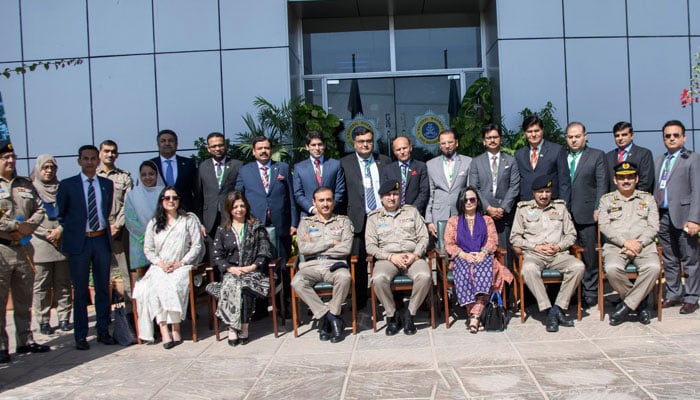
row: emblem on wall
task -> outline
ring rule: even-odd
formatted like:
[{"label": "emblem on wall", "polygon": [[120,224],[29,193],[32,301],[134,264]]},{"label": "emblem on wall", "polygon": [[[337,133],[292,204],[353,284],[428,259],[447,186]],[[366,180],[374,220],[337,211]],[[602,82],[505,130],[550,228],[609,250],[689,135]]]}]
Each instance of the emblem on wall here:
[{"label": "emblem on wall", "polygon": [[422,148],[429,152],[434,152],[438,151],[439,133],[446,128],[448,125],[445,120],[444,116],[435,114],[429,109],[425,114],[416,116],[414,120],[414,125],[411,130],[412,141],[414,145]]},{"label": "emblem on wall", "polygon": [[346,122],[345,130],[342,133],[342,137],[345,144],[345,152],[354,152],[354,143],[352,139],[352,133],[362,127],[373,132],[374,134],[374,139],[375,151],[378,147],[378,143],[381,133],[376,129],[376,120],[365,119],[362,114],[358,114],[354,119]]}]

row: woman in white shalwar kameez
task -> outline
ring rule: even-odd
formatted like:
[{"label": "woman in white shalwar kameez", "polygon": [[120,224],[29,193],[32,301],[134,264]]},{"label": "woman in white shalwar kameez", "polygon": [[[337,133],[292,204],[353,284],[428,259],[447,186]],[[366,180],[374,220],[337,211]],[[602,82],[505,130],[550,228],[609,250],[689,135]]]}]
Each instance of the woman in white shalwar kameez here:
[{"label": "woman in white shalwar kameez", "polygon": [[[152,323],[154,317],[160,328],[164,348],[169,349],[181,343],[180,323],[184,318],[188,298],[189,282],[189,272],[193,265],[200,261],[204,253],[199,219],[192,213],[186,213],[180,204],[179,195],[174,187],[166,187],[161,193],[160,200],[153,219],[147,225],[144,241],[144,252],[151,265],[144,277],[135,284],[133,297],[137,300],[137,309],[139,316],[139,336],[142,340],[154,341]],[[168,330],[168,323],[171,327],[172,333]]]}]

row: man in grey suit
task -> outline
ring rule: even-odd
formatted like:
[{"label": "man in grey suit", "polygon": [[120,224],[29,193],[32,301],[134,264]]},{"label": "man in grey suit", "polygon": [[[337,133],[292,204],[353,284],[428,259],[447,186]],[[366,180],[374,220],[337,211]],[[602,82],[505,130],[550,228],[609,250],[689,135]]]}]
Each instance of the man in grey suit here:
[{"label": "man in grey suit", "polygon": [[[656,159],[656,176],[659,180],[655,196],[659,208],[660,224],[658,238],[662,247],[666,294],[663,304],[664,308],[680,305],[680,313],[685,315],[697,311],[700,294],[700,271],[698,267],[698,232],[700,228],[700,155],[685,148],[686,135],[684,126],[680,121],[672,120],[665,123],[663,127],[663,140],[668,152]],[[681,276],[681,263],[685,275]],[[681,277],[685,277],[685,283],[683,286]]]},{"label": "man in grey suit", "polygon": [[430,185],[430,196],[425,218],[430,234],[437,239],[437,232],[436,223],[441,220],[447,220],[451,217],[458,214],[456,203],[460,191],[468,185],[469,171],[472,158],[456,153],[459,143],[455,132],[449,128],[439,133],[440,155],[428,161],[427,166]]},{"label": "man in grey suit", "polygon": [[637,145],[633,143],[633,138],[634,134],[632,125],[629,122],[621,121],[614,125],[613,130],[614,140],[617,147],[606,154],[606,158],[609,175],[609,191],[613,191],[618,190],[612,179],[615,173],[614,167],[621,162],[625,161],[633,163],[638,166],[638,170],[639,182],[637,186],[637,190],[653,193],[655,182],[653,155],[649,149]]},{"label": "man in grey suit", "polygon": [[512,251],[509,244],[510,233],[513,219],[515,202],[519,194],[520,186],[520,180],[519,169],[513,157],[500,151],[502,141],[500,127],[495,124],[487,124],[482,129],[483,142],[486,152],[474,158],[471,164],[469,172],[469,183],[478,190],[484,208],[482,212],[486,213],[494,220],[499,238],[499,246],[507,250],[505,262],[507,267],[512,268]]},{"label": "man in grey suit", "polygon": [[600,150],[591,148],[586,145],[587,137],[585,126],[579,122],[571,122],[566,129],[567,151],[562,151],[561,156],[568,166],[571,183],[571,199],[569,206],[577,233],[577,243],[584,248],[582,260],[585,265],[585,273],[582,281],[583,299],[587,307],[597,304],[599,262],[596,249],[597,237],[598,205],[602,196],[608,192],[608,169],[605,159],[605,154]]},{"label": "man in grey suit", "polygon": [[[218,132],[212,132],[207,137],[207,150],[211,156],[211,159],[204,160],[199,166],[197,175],[195,195],[196,196],[195,207],[196,212],[205,229],[207,247],[211,256],[211,247],[216,231],[222,220],[221,212],[226,194],[231,191],[235,190],[235,185],[239,170],[242,165],[242,161],[226,158],[227,148],[224,135]],[[219,271],[215,268],[215,274],[218,275]]]}]

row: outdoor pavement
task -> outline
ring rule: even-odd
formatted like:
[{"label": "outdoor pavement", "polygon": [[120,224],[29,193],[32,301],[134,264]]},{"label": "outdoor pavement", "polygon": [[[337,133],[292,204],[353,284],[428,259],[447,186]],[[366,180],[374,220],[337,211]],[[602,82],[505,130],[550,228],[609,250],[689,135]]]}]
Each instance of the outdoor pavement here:
[{"label": "outdoor pavement", "polygon": [[[279,338],[273,336],[271,317],[252,324],[250,344],[230,348],[225,341],[217,342],[207,323],[205,302],[203,298],[198,311],[200,341],[192,343],[188,321],[183,324],[184,344],[167,351],[160,345],[107,346],[96,342],[91,328],[90,351],[74,350],[72,332],[47,336],[35,334],[37,342],[50,344],[53,350],[44,354],[12,355],[12,363],[0,365],[0,398],[8,399],[404,399],[512,398],[517,399],[683,399],[700,398],[700,312],[690,315],[680,315],[677,308],[664,310],[662,323],[655,319],[648,327],[632,321],[613,328],[599,319],[595,307],[573,328],[561,328],[558,333],[547,333],[541,322],[531,317],[523,324],[515,317],[505,332],[470,334],[465,329],[464,314],[447,330],[441,317],[436,330],[430,329],[426,312],[418,315],[419,330],[415,336],[398,335],[387,338],[381,322],[377,333],[372,332],[369,310],[360,314],[360,328],[357,335],[348,334],[342,343],[320,342],[316,331],[307,323],[301,326],[300,337],[294,338],[289,319]],[[10,327],[11,351],[15,348],[13,331]],[[12,326],[12,314],[8,312],[8,325]]]}]

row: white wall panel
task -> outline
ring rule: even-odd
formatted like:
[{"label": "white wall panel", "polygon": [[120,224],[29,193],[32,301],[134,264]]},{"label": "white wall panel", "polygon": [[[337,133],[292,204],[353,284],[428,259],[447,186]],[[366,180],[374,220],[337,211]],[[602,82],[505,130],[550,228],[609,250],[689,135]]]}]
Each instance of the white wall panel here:
[{"label": "white wall panel", "polygon": [[92,56],[153,52],[152,6],[150,1],[136,0],[88,0],[90,39],[90,50]]},{"label": "white wall panel", "polygon": [[[688,5],[687,0],[667,0],[663,1],[653,0],[634,0],[632,1],[627,1],[629,32],[630,36],[684,35],[688,35]],[[697,13],[694,19],[698,19]]]},{"label": "white wall panel", "polygon": [[220,2],[221,22],[221,32],[222,48],[227,49],[284,46],[288,45],[287,14],[287,0],[256,0],[253,7],[249,2],[233,1],[224,1]]},{"label": "white wall panel", "polygon": [[87,57],[87,21],[85,0],[68,0],[56,1],[34,0],[22,0],[21,5],[24,58],[28,60],[83,57]]},{"label": "white wall panel", "polygon": [[614,36],[626,36],[626,29],[625,0],[588,0],[584,1],[576,0],[564,0],[565,33],[567,37]]},{"label": "white wall panel", "polygon": [[2,46],[0,46],[0,62],[13,61],[21,61],[21,45],[19,0],[0,0],[0,33],[0,38],[2,38]]},{"label": "white wall panel", "polygon": [[498,0],[496,3],[497,7],[499,38],[534,38],[561,37],[563,34],[562,11],[562,0]]},{"label": "white wall panel", "polygon": [[[22,83],[22,76],[14,75],[14,73],[10,79],[0,76],[0,93],[1,93],[11,141],[13,145],[15,152],[19,158],[27,157],[25,120],[24,99]],[[14,68],[20,64],[0,64],[0,70],[7,68]],[[24,162],[18,160],[18,166]]]},{"label": "white wall panel", "polygon": [[217,4],[216,0],[154,0],[155,36],[156,51],[163,52],[219,49],[219,28]]}]

